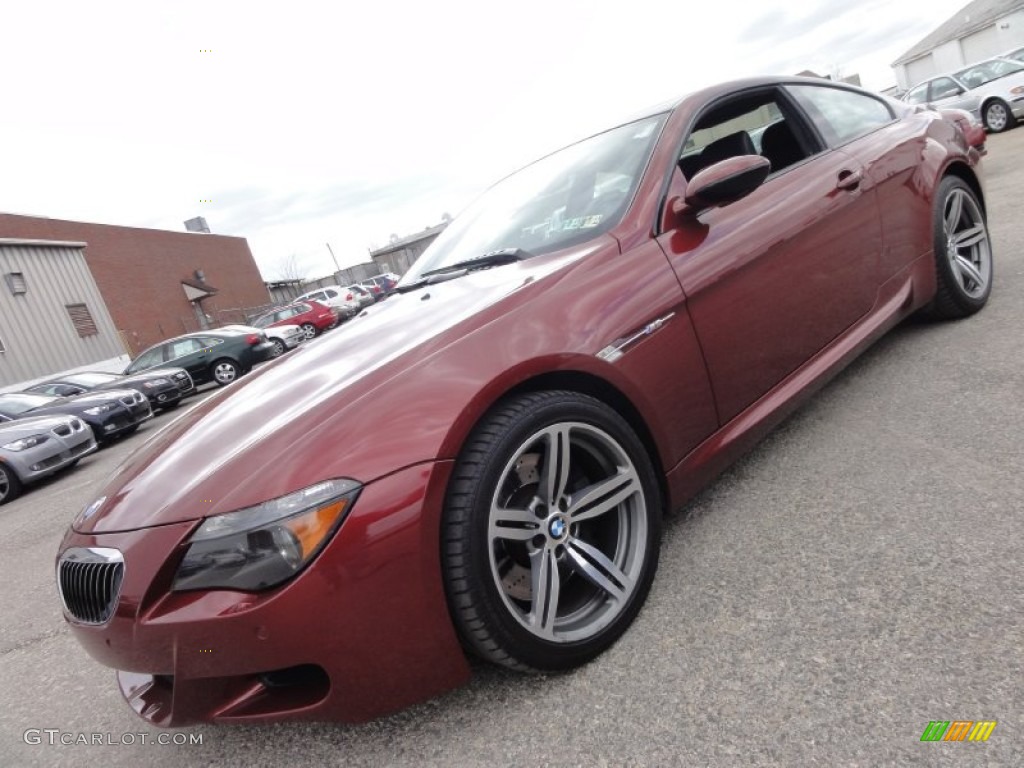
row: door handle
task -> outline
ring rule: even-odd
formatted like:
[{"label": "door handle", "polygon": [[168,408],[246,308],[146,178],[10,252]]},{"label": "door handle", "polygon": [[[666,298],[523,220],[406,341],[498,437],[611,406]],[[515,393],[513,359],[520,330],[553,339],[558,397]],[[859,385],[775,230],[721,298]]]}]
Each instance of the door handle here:
[{"label": "door handle", "polygon": [[838,189],[847,190],[851,191],[856,189],[859,185],[862,179],[862,173],[859,171],[841,170],[838,175],[838,180],[836,185]]}]

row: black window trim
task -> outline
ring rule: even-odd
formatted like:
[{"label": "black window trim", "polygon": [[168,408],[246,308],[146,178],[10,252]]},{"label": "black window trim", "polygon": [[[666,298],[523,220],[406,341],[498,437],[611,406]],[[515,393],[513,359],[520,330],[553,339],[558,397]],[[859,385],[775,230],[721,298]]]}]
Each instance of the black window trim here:
[{"label": "black window trim", "polygon": [[[748,86],[723,95],[707,103],[694,113],[683,132],[675,150],[673,156],[679,158],[688,139],[703,116],[730,101],[763,92],[774,92],[776,96],[775,100],[787,121],[792,116],[796,122],[791,126],[803,141],[810,146],[811,153],[805,160],[774,172],[765,183],[778,177],[823,153],[830,151],[833,147],[829,146],[813,121],[803,108],[785,88],[788,85],[812,85],[801,81],[784,81]],[[655,239],[666,232],[662,225],[673,175],[678,168],[678,159],[667,168],[662,184],[662,191],[659,204],[655,211],[655,220],[652,229]]]}]

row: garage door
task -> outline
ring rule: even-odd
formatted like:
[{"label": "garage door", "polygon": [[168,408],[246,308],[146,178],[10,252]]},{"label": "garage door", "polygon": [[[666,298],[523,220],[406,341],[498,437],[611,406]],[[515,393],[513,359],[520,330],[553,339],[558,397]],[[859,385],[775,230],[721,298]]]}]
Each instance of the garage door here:
[{"label": "garage door", "polygon": [[969,65],[996,55],[1000,53],[1000,43],[997,27],[993,25],[961,39],[961,47],[965,64]]},{"label": "garage door", "polygon": [[936,70],[934,64],[933,57],[930,52],[929,54],[909,62],[906,67],[908,87],[911,87],[936,74]]}]

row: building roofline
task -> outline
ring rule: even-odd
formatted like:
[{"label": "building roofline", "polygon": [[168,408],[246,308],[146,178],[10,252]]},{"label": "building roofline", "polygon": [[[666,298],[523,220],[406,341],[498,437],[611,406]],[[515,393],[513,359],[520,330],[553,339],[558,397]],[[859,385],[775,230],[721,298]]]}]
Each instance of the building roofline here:
[{"label": "building roofline", "polygon": [[56,218],[29,214],[0,211],[0,217],[7,216],[14,218],[27,219],[65,224],[122,229],[141,230],[139,231],[166,233],[190,236],[219,237],[246,241],[244,236],[199,232],[192,232],[185,230],[171,230],[152,227],[144,227],[131,225],[115,224]]},{"label": "building roofline", "polygon": [[38,239],[10,238],[4,238],[0,237],[0,245],[40,246],[51,247],[76,248],[83,248],[87,247],[87,243],[83,241],[65,241]]}]

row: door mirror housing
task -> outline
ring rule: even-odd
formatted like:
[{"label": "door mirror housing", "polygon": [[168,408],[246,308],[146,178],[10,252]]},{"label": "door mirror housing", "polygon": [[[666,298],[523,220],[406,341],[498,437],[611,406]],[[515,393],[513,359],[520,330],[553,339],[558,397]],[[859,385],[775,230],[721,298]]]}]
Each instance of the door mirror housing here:
[{"label": "door mirror housing", "polygon": [[739,200],[748,195],[760,186],[770,173],[771,167],[768,159],[759,155],[741,155],[720,161],[698,172],[688,183],[683,200],[675,199],[673,206],[676,213],[693,215],[708,208],[725,206]]}]

